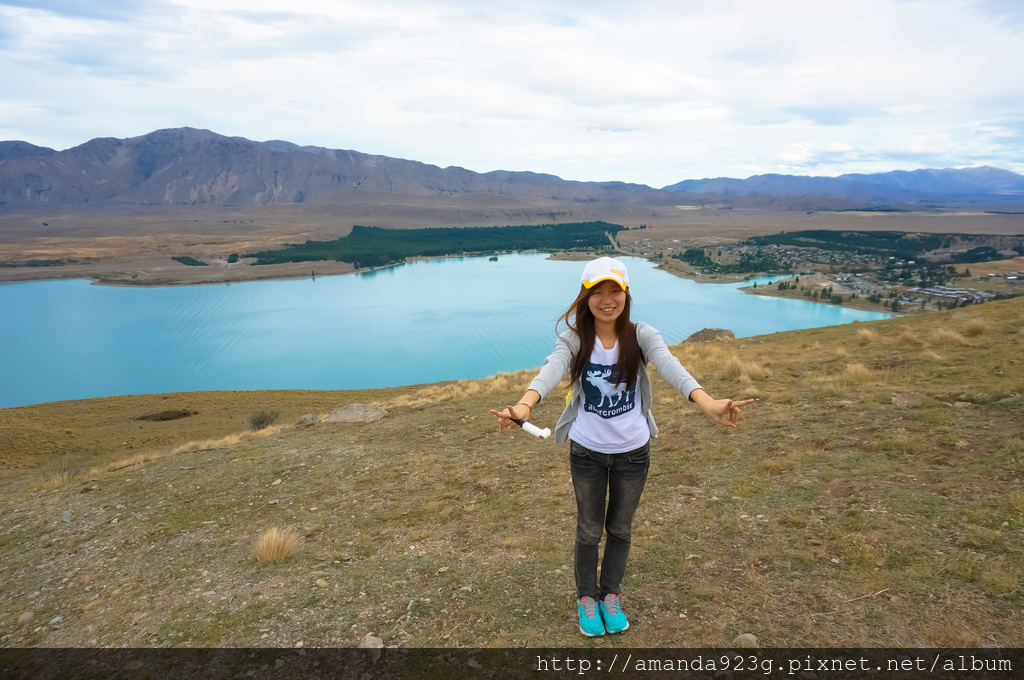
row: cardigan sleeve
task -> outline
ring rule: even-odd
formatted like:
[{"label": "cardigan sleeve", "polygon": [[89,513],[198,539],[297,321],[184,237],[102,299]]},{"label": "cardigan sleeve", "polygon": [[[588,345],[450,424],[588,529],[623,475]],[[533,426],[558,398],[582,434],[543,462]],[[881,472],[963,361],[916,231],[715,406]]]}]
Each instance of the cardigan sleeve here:
[{"label": "cardigan sleeve", "polygon": [[562,379],[569,367],[576,344],[572,342],[575,338],[570,329],[559,335],[552,353],[546,359],[543,367],[527,388],[538,392],[542,399],[553,389],[557,386]]},{"label": "cardigan sleeve", "polygon": [[671,353],[659,332],[649,325],[642,323],[637,323],[637,337],[646,361],[653,363],[659,374],[664,379],[689,399],[691,393],[697,389],[704,389],[699,384],[682,365],[678,359]]}]

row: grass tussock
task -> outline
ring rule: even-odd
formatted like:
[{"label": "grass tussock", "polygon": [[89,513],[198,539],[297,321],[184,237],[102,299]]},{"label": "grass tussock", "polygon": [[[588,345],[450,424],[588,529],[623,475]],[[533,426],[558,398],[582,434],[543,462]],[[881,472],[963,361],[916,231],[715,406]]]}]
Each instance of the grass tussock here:
[{"label": "grass tussock", "polygon": [[989,332],[990,327],[988,323],[981,319],[972,319],[964,326],[964,331],[968,337],[978,337],[984,335]]},{"label": "grass tussock", "polygon": [[736,398],[741,400],[748,399],[760,399],[765,397],[765,393],[750,383],[742,383],[739,390],[736,394]]},{"label": "grass tussock", "polygon": [[847,383],[864,383],[873,381],[878,379],[879,374],[861,363],[847,364],[841,378]]},{"label": "grass tussock", "polygon": [[870,329],[860,329],[857,334],[857,339],[860,345],[870,345],[879,343],[881,339],[881,335],[878,333]]},{"label": "grass tussock", "polygon": [[749,362],[743,361],[734,355],[725,362],[724,371],[728,377],[739,380],[746,379],[752,381],[758,381],[763,380],[771,376],[771,371],[762,365],[756,362]]},{"label": "grass tussock", "polygon": [[964,346],[969,344],[965,337],[958,332],[947,328],[939,328],[931,333],[929,340],[933,344],[951,346]]},{"label": "grass tussock", "polygon": [[1003,500],[1007,513],[1008,512],[1019,521],[1024,519],[1024,491],[1017,490],[1007,494]]},{"label": "grass tussock", "polygon": [[41,478],[41,489],[58,489],[67,484],[81,473],[84,466],[82,460],[79,456],[66,454],[57,454],[43,457],[39,462],[38,467]]},{"label": "grass tussock", "polygon": [[798,464],[800,457],[795,453],[790,453],[785,456],[761,459],[755,465],[756,469],[767,474],[778,474],[792,470]]},{"label": "grass tussock", "polygon": [[847,395],[843,385],[833,382],[829,382],[814,388],[812,396],[814,400],[844,399]]},{"label": "grass tussock", "polygon": [[901,344],[913,346],[919,346],[924,343],[917,334],[913,330],[906,326],[903,326],[900,331],[897,337],[897,341]]},{"label": "grass tussock", "polygon": [[74,479],[74,475],[66,471],[48,472],[44,477],[39,487],[46,490],[57,489],[64,486]]},{"label": "grass tussock", "polygon": [[919,455],[926,450],[927,442],[923,437],[915,435],[912,436],[884,434],[874,444],[874,450],[893,455]]},{"label": "grass tussock", "polygon": [[259,536],[253,551],[253,558],[261,564],[271,564],[291,555],[298,546],[300,540],[298,535],[290,530],[273,527]]},{"label": "grass tussock", "polygon": [[975,527],[968,532],[965,541],[969,546],[976,548],[983,549],[996,547],[1002,545],[1005,539],[1003,534],[999,530],[982,527]]}]

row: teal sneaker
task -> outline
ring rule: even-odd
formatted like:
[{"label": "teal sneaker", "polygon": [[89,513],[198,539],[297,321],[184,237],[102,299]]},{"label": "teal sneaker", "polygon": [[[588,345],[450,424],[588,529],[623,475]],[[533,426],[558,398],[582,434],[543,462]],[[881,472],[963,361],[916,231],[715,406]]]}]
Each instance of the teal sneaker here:
[{"label": "teal sneaker", "polygon": [[605,631],[610,634],[619,633],[628,629],[629,625],[626,617],[621,609],[617,594],[608,594],[599,602],[599,606],[604,625]]},{"label": "teal sneaker", "polygon": [[579,623],[580,629],[583,634],[588,637],[594,637],[603,636],[606,631],[601,617],[598,611],[598,603],[592,598],[588,597],[584,597],[578,600]]}]

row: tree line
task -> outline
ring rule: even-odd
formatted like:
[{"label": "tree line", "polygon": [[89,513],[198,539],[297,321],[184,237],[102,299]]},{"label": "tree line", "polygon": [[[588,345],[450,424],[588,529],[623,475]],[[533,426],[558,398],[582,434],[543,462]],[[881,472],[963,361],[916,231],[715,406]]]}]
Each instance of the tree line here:
[{"label": "tree line", "polygon": [[620,225],[598,221],[575,223],[494,227],[395,229],[356,225],[349,235],[332,241],[307,241],[301,244],[290,244],[281,249],[255,252],[244,256],[255,258],[255,265],[330,260],[352,263],[358,269],[404,262],[407,257],[428,257],[526,250],[561,250],[602,248],[609,245],[609,237],[626,228]]}]

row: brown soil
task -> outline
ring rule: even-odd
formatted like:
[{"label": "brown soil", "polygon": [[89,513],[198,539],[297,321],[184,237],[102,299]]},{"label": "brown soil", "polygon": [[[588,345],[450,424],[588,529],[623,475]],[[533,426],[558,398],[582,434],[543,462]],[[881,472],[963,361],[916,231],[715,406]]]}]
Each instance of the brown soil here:
[{"label": "brown soil", "polygon": [[[83,277],[118,285],[164,285],[231,282],[267,278],[304,278],[315,270],[318,276],[352,272],[350,264],[318,262],[253,267],[244,262],[226,265],[228,255],[278,247],[308,240],[329,240],[345,236],[354,224],[397,228],[531,224],[601,219],[635,228],[644,223],[648,228],[620,234],[619,241],[625,245],[633,238],[650,238],[657,249],[694,243],[706,245],[795,229],[853,229],[1009,234],[1024,233],[1024,216],[971,213],[815,213],[710,208],[682,209],[671,206],[553,206],[547,211],[538,201],[505,205],[501,200],[465,197],[445,201],[440,198],[360,195],[335,204],[226,209],[199,209],[138,206],[100,209],[91,208],[0,212],[0,282]],[[186,255],[212,264],[206,267],[188,267],[169,258]],[[30,260],[70,260],[70,264],[41,267],[18,266]],[[686,276],[687,266],[668,262],[666,269]],[[701,282],[728,281],[732,278],[698,277]]]}]

